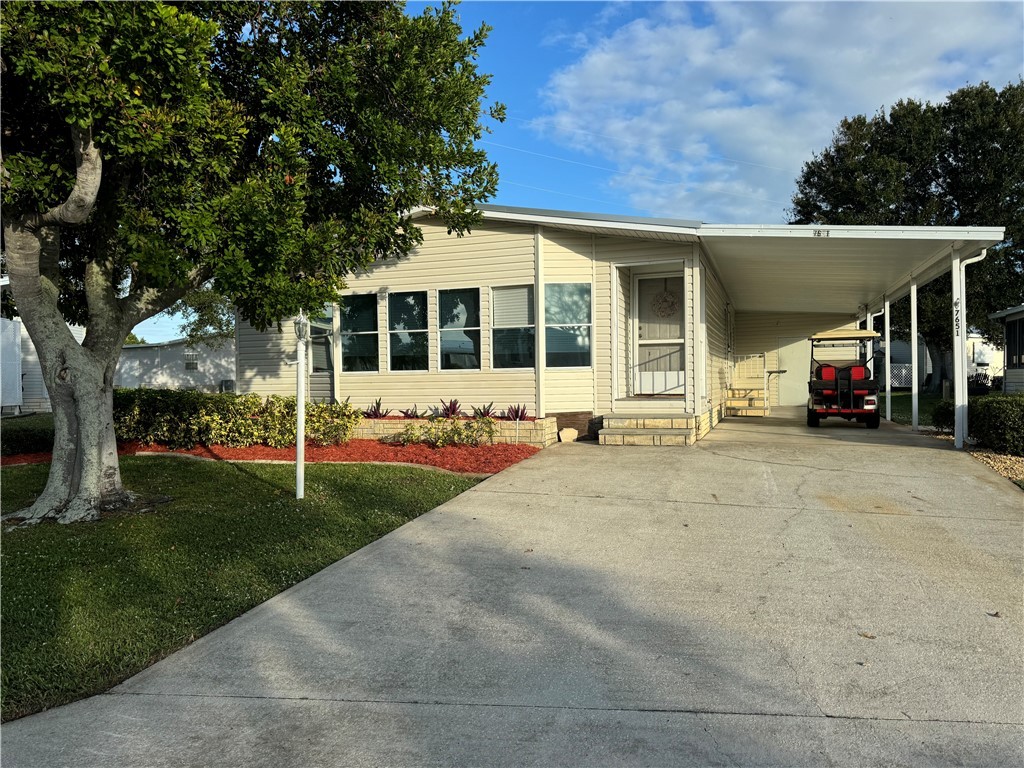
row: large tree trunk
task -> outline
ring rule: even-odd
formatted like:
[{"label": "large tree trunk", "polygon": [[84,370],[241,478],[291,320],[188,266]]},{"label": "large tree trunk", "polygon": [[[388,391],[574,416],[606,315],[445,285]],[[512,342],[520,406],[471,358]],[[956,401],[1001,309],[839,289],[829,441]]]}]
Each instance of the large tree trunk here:
[{"label": "large tree trunk", "polygon": [[59,269],[61,227],[84,223],[96,201],[103,164],[89,132],[73,131],[78,178],[66,202],[41,214],[31,214],[4,221],[4,237],[11,289],[22,321],[36,349],[54,413],[55,440],[50,475],[44,491],[31,507],[14,515],[34,522],[47,517],[66,522],[95,519],[102,509],[119,506],[129,501],[119,473],[112,412],[113,377],[128,322],[114,298],[110,278],[94,265],[86,265],[85,285],[89,308],[89,327],[84,344],[80,346],[70,331],[59,308],[59,291],[55,279]]},{"label": "large tree trunk", "polygon": [[37,343],[40,350],[51,346],[51,354],[40,353],[43,376],[50,394],[54,418],[55,439],[49,479],[43,492],[30,509],[20,511],[17,516],[29,521],[54,518],[63,523],[96,519],[101,511],[120,507],[130,502],[132,496],[124,490],[120,475],[113,423],[113,375],[119,355],[119,348],[101,357],[92,350],[81,348],[72,340],[73,348],[65,344]]}]

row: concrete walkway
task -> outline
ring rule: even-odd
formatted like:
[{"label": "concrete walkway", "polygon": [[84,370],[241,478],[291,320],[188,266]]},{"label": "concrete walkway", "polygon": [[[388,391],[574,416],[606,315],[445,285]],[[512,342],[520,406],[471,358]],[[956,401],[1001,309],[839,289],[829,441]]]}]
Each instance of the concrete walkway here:
[{"label": "concrete walkway", "polygon": [[1024,759],[1022,716],[1022,492],[983,465],[940,441],[885,424],[878,432],[831,419],[813,433],[794,418],[730,420],[693,448],[625,448],[579,444],[554,446],[374,543],[101,696],[8,724],[1,731],[4,766],[201,766],[808,765],[1020,765]]}]

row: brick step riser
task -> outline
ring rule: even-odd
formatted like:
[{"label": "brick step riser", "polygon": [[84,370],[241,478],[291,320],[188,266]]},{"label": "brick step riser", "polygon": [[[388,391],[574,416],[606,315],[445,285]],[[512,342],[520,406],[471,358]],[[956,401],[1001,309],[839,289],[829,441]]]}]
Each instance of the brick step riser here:
[{"label": "brick step riser", "polygon": [[671,419],[659,418],[627,417],[613,417],[605,416],[603,420],[603,428],[608,429],[643,429],[647,430],[670,429],[693,429],[696,423],[694,418]]}]

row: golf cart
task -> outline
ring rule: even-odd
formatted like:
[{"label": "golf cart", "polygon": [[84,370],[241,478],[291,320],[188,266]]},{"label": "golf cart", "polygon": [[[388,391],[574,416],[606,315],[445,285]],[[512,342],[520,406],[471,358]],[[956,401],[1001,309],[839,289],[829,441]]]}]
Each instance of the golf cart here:
[{"label": "golf cart", "polygon": [[821,333],[810,337],[811,348],[810,379],[808,387],[807,427],[818,427],[821,420],[833,416],[864,423],[868,429],[877,429],[881,423],[878,408],[878,382],[873,379],[868,363],[872,355],[872,342],[880,336],[877,332],[863,330],[839,330]]}]

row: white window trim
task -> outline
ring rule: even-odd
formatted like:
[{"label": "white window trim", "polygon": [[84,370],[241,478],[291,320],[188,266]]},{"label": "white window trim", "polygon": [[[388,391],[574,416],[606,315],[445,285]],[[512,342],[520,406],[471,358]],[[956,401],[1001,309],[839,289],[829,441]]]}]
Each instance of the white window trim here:
[{"label": "white window trim", "polygon": [[[376,370],[370,371],[344,371],[343,336],[346,332],[341,322],[340,304],[334,304],[334,310],[337,328],[337,337],[336,356],[338,361],[337,370],[340,376],[376,375],[381,373],[379,362],[380,337],[379,318],[379,312],[375,311],[375,326],[372,331],[348,332],[354,336],[364,336],[376,335],[378,342],[378,365]],[[373,299],[375,310],[379,308],[377,292],[371,293],[355,293],[343,295],[340,300],[343,304],[346,298],[369,296]]]},{"label": "white window trim", "polygon": [[[194,350],[183,350],[183,362],[185,371],[199,371],[199,352]],[[194,363],[194,367],[190,367],[190,363]]]},{"label": "white window trim", "polygon": [[543,366],[547,371],[591,371],[594,367],[594,359],[595,355],[594,348],[595,341],[594,336],[594,283],[585,281],[573,280],[563,281],[545,281],[545,298],[547,293],[547,287],[554,285],[590,285],[589,318],[588,323],[562,323],[549,325],[546,320],[546,306],[541,308],[542,316],[544,321],[543,326],[546,338],[546,330],[550,327],[554,328],[563,327],[579,327],[584,326],[590,328],[590,344],[589,348],[590,358],[590,364],[585,366],[549,366],[546,359],[547,351],[545,343]]},{"label": "white window trim", "polygon": [[[519,288],[534,289],[534,283],[516,283],[507,285],[489,286],[490,322],[490,370],[498,372],[511,371],[532,371],[536,369],[537,359],[537,351],[536,334],[537,330],[536,313],[536,305],[534,308],[535,312],[534,323],[530,325],[496,325],[494,318],[494,290],[505,288]],[[493,331],[497,329],[520,329],[523,328],[533,328],[535,333],[534,365],[519,367],[497,367],[494,360],[495,348]]]}]

